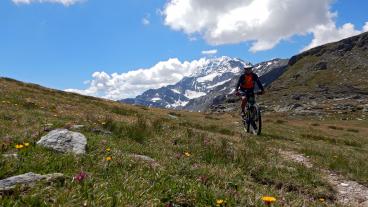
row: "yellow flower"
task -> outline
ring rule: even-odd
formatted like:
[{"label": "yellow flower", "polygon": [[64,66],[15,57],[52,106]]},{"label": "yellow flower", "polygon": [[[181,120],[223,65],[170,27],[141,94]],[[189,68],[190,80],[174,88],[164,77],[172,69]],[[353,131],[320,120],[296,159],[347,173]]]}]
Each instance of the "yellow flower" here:
[{"label": "yellow flower", "polygon": [[216,206],[221,206],[225,204],[225,201],[223,199],[219,199],[217,200],[216,201]]},{"label": "yellow flower", "polygon": [[110,148],[106,148],[106,152],[110,152],[112,150]]},{"label": "yellow flower", "polygon": [[111,161],[112,159],[111,155],[110,157],[109,155],[107,158],[106,156],[106,161]]},{"label": "yellow flower", "polygon": [[319,201],[324,202],[326,200],[324,198],[320,198]]},{"label": "yellow flower", "polygon": [[185,152],[184,155],[188,157],[192,156],[191,155],[189,152]]},{"label": "yellow flower", "polygon": [[22,149],[24,146],[25,145],[19,144],[18,144],[14,147],[17,149]]},{"label": "yellow flower", "polygon": [[262,199],[266,204],[270,204],[276,202],[276,198],[275,197],[267,196],[263,196]]},{"label": "yellow flower", "polygon": [[27,143],[23,143],[25,147],[28,147],[30,144],[26,142]]}]

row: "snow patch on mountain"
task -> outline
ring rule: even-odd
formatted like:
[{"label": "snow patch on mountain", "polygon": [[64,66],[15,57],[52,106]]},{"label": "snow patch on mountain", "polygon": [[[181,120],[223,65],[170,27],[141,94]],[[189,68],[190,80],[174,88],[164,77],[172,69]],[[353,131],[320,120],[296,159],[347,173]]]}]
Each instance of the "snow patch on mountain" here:
[{"label": "snow patch on mountain", "polygon": [[190,99],[193,99],[198,98],[205,95],[207,94],[203,92],[199,92],[190,90],[186,90],[185,92],[185,96]]},{"label": "snow patch on mountain", "polygon": [[214,78],[220,75],[219,74],[218,72],[213,72],[215,73],[212,73],[206,76],[198,78],[197,81],[198,82],[200,83],[213,81]]},{"label": "snow patch on mountain", "polygon": [[157,97],[153,98],[152,97],[151,101],[156,102],[162,100],[161,98]]},{"label": "snow patch on mountain", "polygon": [[165,109],[166,108],[173,108],[182,107],[188,104],[189,101],[185,101],[180,100],[176,101],[172,104],[170,104],[166,105]]},{"label": "snow patch on mountain", "polygon": [[220,86],[230,81],[231,79],[232,78],[225,80],[226,81],[219,82],[213,85],[208,87],[210,89],[214,88],[218,86]]},{"label": "snow patch on mountain", "polygon": [[174,93],[181,94],[179,93],[181,92],[176,89],[171,89],[171,91],[173,91]]}]

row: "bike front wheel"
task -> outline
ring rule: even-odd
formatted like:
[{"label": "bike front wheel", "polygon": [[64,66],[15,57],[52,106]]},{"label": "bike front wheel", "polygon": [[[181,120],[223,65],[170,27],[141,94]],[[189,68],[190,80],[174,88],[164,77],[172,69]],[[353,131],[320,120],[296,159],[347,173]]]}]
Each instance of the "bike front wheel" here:
[{"label": "bike front wheel", "polygon": [[262,121],[261,112],[258,106],[256,105],[255,104],[253,111],[250,112],[249,120],[247,124],[247,131],[255,135],[260,135],[262,130]]}]

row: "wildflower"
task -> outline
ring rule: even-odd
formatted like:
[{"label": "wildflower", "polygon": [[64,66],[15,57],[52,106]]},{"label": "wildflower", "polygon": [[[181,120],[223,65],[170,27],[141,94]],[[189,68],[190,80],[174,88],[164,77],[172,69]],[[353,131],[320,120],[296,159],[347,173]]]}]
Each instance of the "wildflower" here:
[{"label": "wildflower", "polygon": [[262,199],[267,205],[271,205],[272,203],[276,202],[276,198],[275,197],[267,196],[263,196]]},{"label": "wildflower", "polygon": [[105,158],[107,162],[108,161],[111,161],[113,159],[111,158],[113,157],[109,156]]},{"label": "wildflower", "polygon": [[191,155],[189,152],[185,152],[184,155],[188,157],[192,156]]},{"label": "wildflower", "polygon": [[24,145],[20,144],[18,144],[14,147],[17,149],[21,149],[24,148]]},{"label": "wildflower", "polygon": [[200,176],[199,176],[197,180],[198,181],[199,181],[204,184],[208,183],[209,179],[209,177],[204,175]]},{"label": "wildflower", "polygon": [[222,199],[217,199],[216,202],[216,206],[223,206],[225,203],[226,202]]},{"label": "wildflower", "polygon": [[73,177],[74,180],[78,182],[82,182],[88,175],[84,172],[81,172],[79,173]]},{"label": "wildflower", "polygon": [[26,143],[23,143],[25,147],[28,147],[30,144],[28,142],[24,142]]},{"label": "wildflower", "polygon": [[106,148],[106,150],[104,151],[109,152],[112,150],[109,148],[110,147]]},{"label": "wildflower", "polygon": [[320,198],[319,201],[324,202],[326,200],[324,198]]}]

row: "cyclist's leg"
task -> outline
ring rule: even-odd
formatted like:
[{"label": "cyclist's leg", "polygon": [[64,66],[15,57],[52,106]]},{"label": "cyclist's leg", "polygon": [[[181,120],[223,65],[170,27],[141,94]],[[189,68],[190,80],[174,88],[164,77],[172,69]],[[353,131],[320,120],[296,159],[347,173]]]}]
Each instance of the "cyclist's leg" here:
[{"label": "cyclist's leg", "polygon": [[257,127],[254,119],[256,114],[254,105],[255,103],[255,96],[254,91],[249,91],[247,94],[247,100],[251,103],[249,103],[251,107],[249,110],[251,110],[252,117],[250,121],[251,121],[250,123],[255,130],[257,130]]},{"label": "cyclist's leg", "polygon": [[246,92],[241,90],[240,92],[241,98],[241,111],[243,115],[245,114],[246,110],[245,110],[247,102],[247,99]]}]

